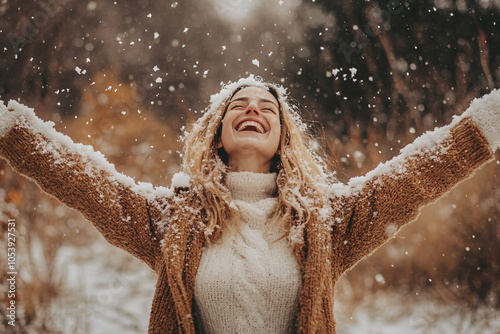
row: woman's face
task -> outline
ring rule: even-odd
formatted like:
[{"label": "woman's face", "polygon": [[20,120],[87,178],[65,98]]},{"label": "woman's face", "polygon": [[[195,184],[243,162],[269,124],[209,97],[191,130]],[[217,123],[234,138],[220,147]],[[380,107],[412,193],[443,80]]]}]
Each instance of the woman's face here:
[{"label": "woman's face", "polygon": [[266,89],[250,86],[239,90],[232,98],[229,102],[226,113],[223,120],[220,147],[224,147],[229,157],[229,160],[240,159],[242,154],[250,154],[267,162],[271,160],[276,153],[279,146],[281,129],[278,100]]}]

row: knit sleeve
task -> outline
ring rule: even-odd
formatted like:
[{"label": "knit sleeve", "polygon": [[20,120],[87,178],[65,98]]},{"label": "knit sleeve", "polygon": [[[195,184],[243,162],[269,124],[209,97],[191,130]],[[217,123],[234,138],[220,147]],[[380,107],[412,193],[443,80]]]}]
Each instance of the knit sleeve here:
[{"label": "knit sleeve", "polygon": [[475,170],[493,157],[493,153],[485,137],[475,123],[468,117],[462,116],[449,125],[425,134],[403,149],[399,155],[388,162],[380,165],[365,176],[352,179],[347,186],[332,189],[333,206],[336,211],[333,226],[333,240],[334,256],[341,272],[347,270],[364,257],[368,255],[394,235],[403,225],[416,219],[421,207],[434,201],[461,181],[471,176]]},{"label": "knit sleeve", "polygon": [[117,172],[112,164],[107,161],[101,153],[93,151],[92,147],[74,143],[70,138],[56,131],[51,122],[45,122],[38,118],[33,110],[11,100],[7,108],[0,102],[0,111],[6,118],[11,120],[10,126],[5,128],[0,135],[0,156],[8,161],[14,170],[36,182],[45,192],[55,197],[68,206],[78,211],[95,226],[110,243],[125,250],[145,262],[154,269],[160,252],[160,242],[161,228],[159,224],[162,208],[168,205],[168,199],[171,193],[169,188],[154,188],[149,184],[141,183],[137,184],[134,180]]}]

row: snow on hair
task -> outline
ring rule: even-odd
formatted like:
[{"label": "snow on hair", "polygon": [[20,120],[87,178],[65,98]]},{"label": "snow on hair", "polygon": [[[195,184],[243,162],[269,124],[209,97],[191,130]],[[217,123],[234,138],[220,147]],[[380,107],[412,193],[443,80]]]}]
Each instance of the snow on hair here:
[{"label": "snow on hair", "polygon": [[[189,126],[188,131],[183,135],[182,170],[190,177],[192,194],[198,196],[206,216],[206,224],[205,235],[208,241],[217,241],[229,231],[236,231],[237,227],[235,223],[239,217],[238,209],[232,203],[232,198],[229,190],[225,185],[225,177],[228,171],[223,149],[217,148],[222,120],[229,101],[236,92],[244,87],[251,86],[261,87],[272,93],[279,102],[282,128],[279,149],[273,161],[272,171],[277,172],[278,204],[269,228],[284,227],[293,243],[302,243],[301,233],[305,224],[312,220],[325,220],[329,210],[326,185],[328,179],[324,162],[309,148],[310,138],[308,128],[300,116],[296,107],[290,104],[287,92],[282,86],[264,82],[262,78],[251,75],[233,83],[223,84],[220,92],[211,96],[210,103],[203,116]],[[292,235],[293,231],[297,231],[296,235]]]}]

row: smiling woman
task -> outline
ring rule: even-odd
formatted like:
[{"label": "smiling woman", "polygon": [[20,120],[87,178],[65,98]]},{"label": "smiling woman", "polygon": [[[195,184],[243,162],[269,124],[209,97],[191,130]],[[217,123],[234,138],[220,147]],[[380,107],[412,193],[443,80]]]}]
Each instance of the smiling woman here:
[{"label": "smiling woman", "polygon": [[347,185],[340,184],[325,171],[323,161],[308,148],[309,138],[305,126],[283,88],[251,76],[222,87],[221,92],[212,96],[209,106],[184,137],[182,173],[174,178],[171,188],[140,184],[116,171],[104,158],[89,147],[76,144],[37,117],[32,110],[11,100],[7,107],[0,103],[0,154],[17,171],[34,180],[42,189],[83,214],[110,243],[129,252],[149,265],[158,275],[148,333],[335,333],[333,309],[335,283],[344,273],[395,235],[400,228],[416,218],[421,207],[434,201],[494,157],[493,153],[500,145],[500,90],[472,102],[468,110],[449,125],[424,135],[408,146],[396,157],[364,176],[352,179]]},{"label": "smiling woman", "polygon": [[230,171],[244,171],[262,173],[268,173],[271,168],[271,161],[278,151],[281,131],[279,101],[268,89],[257,87],[246,87],[237,91],[229,102],[224,115],[221,136],[218,148],[224,150],[228,157],[228,163]]}]

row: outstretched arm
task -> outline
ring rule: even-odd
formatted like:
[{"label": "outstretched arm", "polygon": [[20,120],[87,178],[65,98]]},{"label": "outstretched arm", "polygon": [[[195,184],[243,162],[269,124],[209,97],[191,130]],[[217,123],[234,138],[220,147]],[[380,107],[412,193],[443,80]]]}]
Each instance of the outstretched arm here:
[{"label": "outstretched arm", "polygon": [[332,191],[333,207],[335,211],[335,218],[333,228],[333,237],[334,257],[343,273],[364,257],[368,255],[394,235],[403,225],[414,220],[417,216],[421,207],[434,201],[461,181],[471,176],[475,170],[493,157],[493,153],[500,145],[500,92],[498,90],[481,99],[475,100],[463,115],[455,118],[452,124],[424,134],[413,143],[404,148],[400,154],[388,162],[380,165],[365,176],[352,179],[347,186],[333,186]]},{"label": "outstretched arm", "polygon": [[[0,156],[7,160],[13,169],[33,180],[46,192],[55,197],[68,206],[77,210],[93,223],[96,227],[110,243],[127,251],[145,262],[154,269],[160,253],[160,243],[161,233],[160,222],[162,208],[168,205],[167,201],[172,192],[167,188],[154,189],[150,184],[136,184],[134,180],[117,172],[112,164],[107,161],[101,153],[93,151],[92,147],[74,143],[70,138],[56,131],[52,122],[44,122],[36,116],[32,109],[11,100],[7,107],[0,100],[0,118],[3,122],[0,126]],[[158,199],[164,197],[164,202]]]}]

